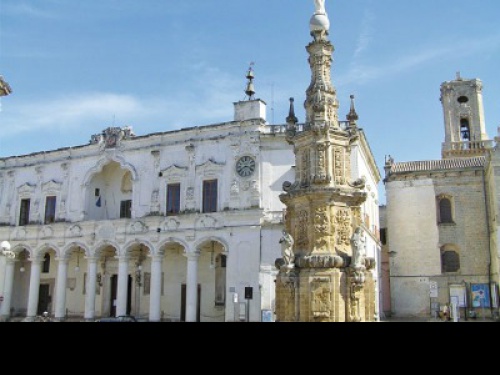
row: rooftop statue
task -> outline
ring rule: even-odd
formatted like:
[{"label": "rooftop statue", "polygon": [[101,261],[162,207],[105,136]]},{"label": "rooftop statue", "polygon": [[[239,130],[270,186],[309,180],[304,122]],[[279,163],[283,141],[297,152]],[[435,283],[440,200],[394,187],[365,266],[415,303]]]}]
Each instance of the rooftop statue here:
[{"label": "rooftop statue", "polygon": [[316,11],[315,9],[315,14],[326,14],[325,7],[325,0],[314,0]]}]

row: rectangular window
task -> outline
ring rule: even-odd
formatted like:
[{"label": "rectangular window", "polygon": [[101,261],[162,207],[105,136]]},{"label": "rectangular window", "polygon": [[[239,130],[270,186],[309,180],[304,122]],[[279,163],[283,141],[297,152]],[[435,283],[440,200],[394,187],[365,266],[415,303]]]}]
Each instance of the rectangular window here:
[{"label": "rectangular window", "polygon": [[46,224],[53,223],[55,222],[56,202],[56,196],[48,196],[46,197],[45,210],[45,218],[44,223]]},{"label": "rectangular window", "polygon": [[50,255],[47,253],[45,253],[44,258],[44,260],[42,264],[42,273],[49,273],[50,269]]},{"label": "rectangular window", "polygon": [[167,216],[172,215],[178,214],[180,211],[180,184],[176,183],[178,184],[168,184],[167,187]]},{"label": "rectangular window", "polygon": [[209,180],[203,181],[203,213],[212,212],[217,212],[217,179],[214,180]]},{"label": "rectangular window", "polygon": [[20,210],[19,225],[21,226],[28,225],[29,223],[30,202],[30,201],[29,197],[26,199],[22,199],[20,203]]},{"label": "rectangular window", "polygon": [[386,245],[386,234],[387,236],[386,228],[381,228],[380,231],[380,238],[382,245]]},{"label": "rectangular window", "polygon": [[132,204],[132,200],[122,200],[120,206],[120,218],[131,218],[131,212]]}]

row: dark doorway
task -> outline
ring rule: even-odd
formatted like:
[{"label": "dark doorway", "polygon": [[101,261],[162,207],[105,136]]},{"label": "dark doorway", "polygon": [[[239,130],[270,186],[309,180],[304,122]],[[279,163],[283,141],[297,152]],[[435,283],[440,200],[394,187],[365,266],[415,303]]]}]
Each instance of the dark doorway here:
[{"label": "dark doorway", "polygon": [[[111,298],[110,303],[111,308],[110,309],[110,316],[115,318],[116,314],[117,294],[118,278],[118,274],[111,275],[111,286],[110,284],[111,289],[110,298]],[[126,315],[130,315],[132,303],[132,297],[131,299],[132,291],[132,277],[128,274],[127,291],[127,298]]]},{"label": "dark doorway", "polygon": [[45,312],[50,312],[49,309],[49,305],[51,301],[51,298],[49,294],[50,288],[49,289],[49,284],[40,284],[39,289],[39,297],[37,311],[37,315],[42,315],[44,311]]},{"label": "dark doorway", "polygon": [[[186,284],[182,284],[181,287],[181,321],[184,322],[186,321]],[[196,321],[200,323],[200,312],[201,290],[201,286],[202,285],[198,284],[197,291],[197,296],[196,311],[197,309],[196,317]]]}]

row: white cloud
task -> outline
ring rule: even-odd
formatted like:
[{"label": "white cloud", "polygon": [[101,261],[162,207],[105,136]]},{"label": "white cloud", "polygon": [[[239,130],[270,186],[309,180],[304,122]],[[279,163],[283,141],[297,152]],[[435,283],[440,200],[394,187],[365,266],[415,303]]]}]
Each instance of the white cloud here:
[{"label": "white cloud", "polygon": [[[408,71],[426,64],[442,60],[451,56],[454,60],[471,56],[477,56],[481,52],[490,52],[495,49],[500,47],[500,34],[495,35],[489,35],[481,38],[461,39],[452,43],[449,41],[441,41],[439,45],[436,44],[426,48],[421,49],[412,54],[401,55],[396,57],[387,55],[389,63],[385,60],[376,65],[363,64],[360,60],[352,65],[348,73],[338,77],[337,81],[339,86],[349,84],[356,83],[361,84],[386,77],[386,76]],[[373,63],[372,56],[369,63]],[[413,51],[416,48],[412,47]]]},{"label": "white cloud", "polygon": [[362,20],[361,31],[358,37],[352,63],[355,67],[358,59],[367,48],[370,42],[373,38],[373,24],[375,20],[375,16],[369,9],[365,9]]},{"label": "white cloud", "polygon": [[[186,127],[232,120],[232,116],[235,91],[235,81],[228,76],[214,70],[203,68],[193,87],[185,87],[184,91],[175,93],[168,97],[143,97],[113,93],[96,92],[86,93],[79,93],[28,102],[20,102],[12,101],[4,104],[2,115],[2,137],[9,137],[13,135],[41,131],[47,134],[51,132],[63,132],[67,133],[77,129],[99,126],[110,123],[116,119],[116,126],[130,125],[134,128],[134,123],[141,123],[142,131],[134,129],[136,133],[164,131],[170,128]],[[161,129],[151,128],[160,125]]]}]

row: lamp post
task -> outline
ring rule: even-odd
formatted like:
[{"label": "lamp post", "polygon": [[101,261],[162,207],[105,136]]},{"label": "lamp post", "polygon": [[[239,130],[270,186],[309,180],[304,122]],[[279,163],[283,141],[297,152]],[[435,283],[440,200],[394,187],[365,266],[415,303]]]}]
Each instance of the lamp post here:
[{"label": "lamp post", "polygon": [[1,249],[0,253],[8,258],[15,258],[15,256],[16,256],[14,252],[10,250],[11,248],[11,244],[7,241],[2,241],[0,244],[0,249]]}]

